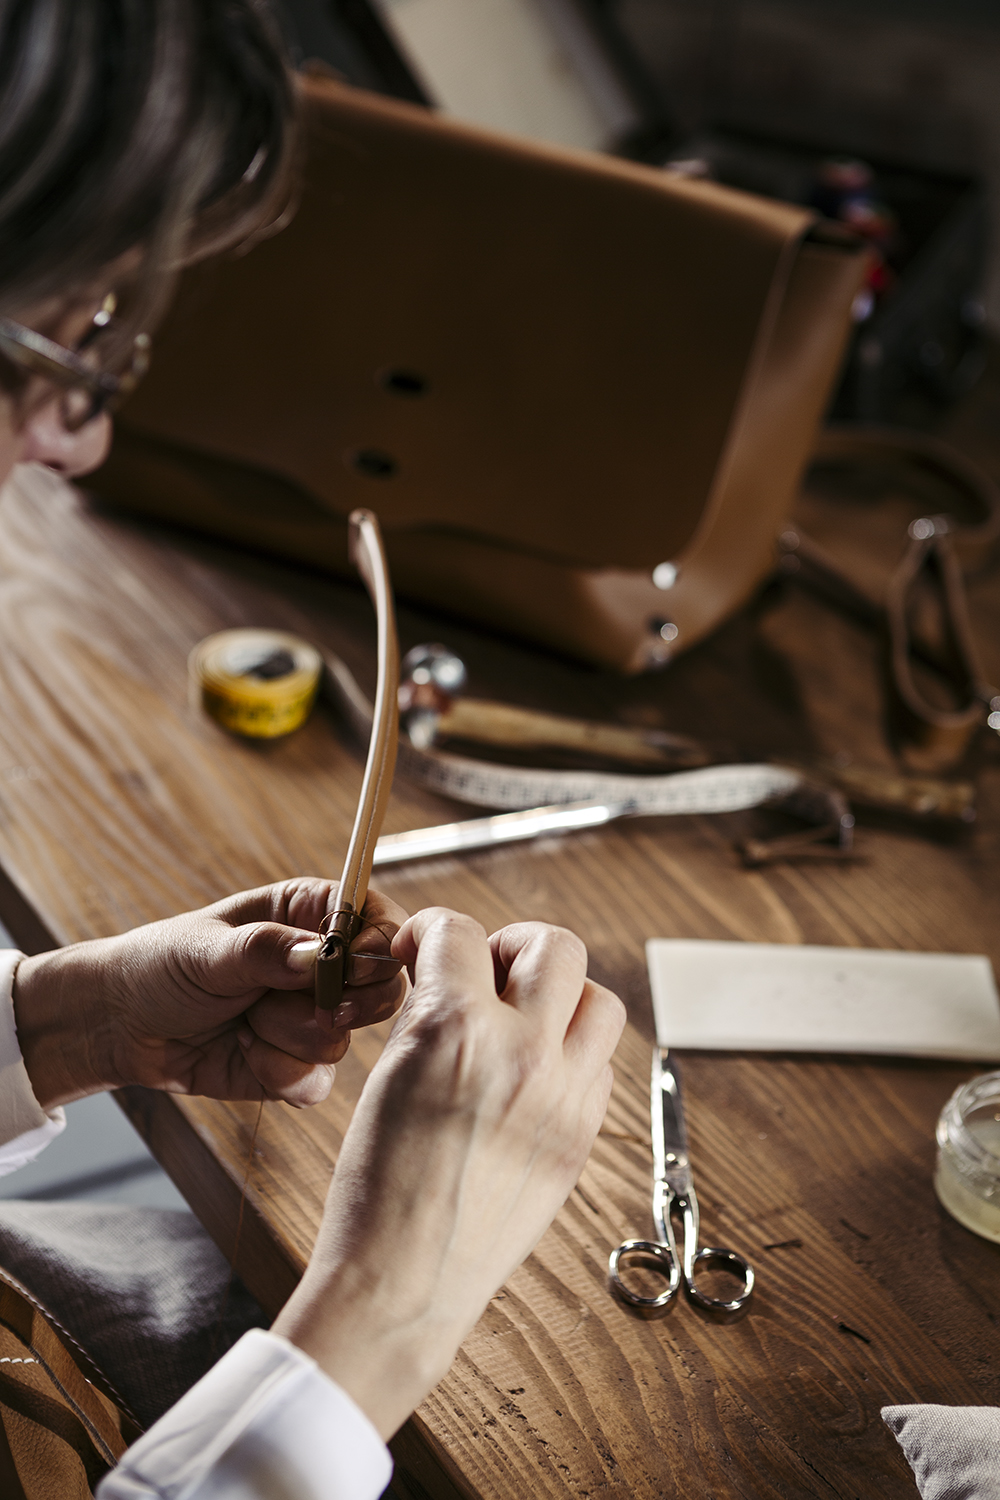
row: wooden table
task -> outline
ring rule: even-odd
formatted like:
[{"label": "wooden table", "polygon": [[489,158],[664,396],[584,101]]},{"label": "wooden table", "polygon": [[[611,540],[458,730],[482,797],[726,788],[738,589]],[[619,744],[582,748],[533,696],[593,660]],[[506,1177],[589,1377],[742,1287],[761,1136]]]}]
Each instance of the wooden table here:
[{"label": "wooden table", "polygon": [[[568,924],[588,941],[594,976],[621,992],[630,1009],[609,1116],[579,1185],[535,1253],[493,1300],[449,1374],[395,1441],[401,1497],[913,1496],[910,1472],[878,1416],[883,1402],[1000,1403],[1000,1248],[973,1237],[939,1210],[931,1188],[934,1121],[946,1097],[974,1068],[861,1058],[689,1054],[684,1070],[705,1240],[741,1247],[759,1268],[755,1312],[732,1328],[709,1324],[682,1303],[661,1321],[642,1322],[614,1303],[606,1290],[607,1253],[624,1236],[649,1233],[648,1043],[652,1032],[642,946],[650,935],[1000,953],[995,879],[1000,865],[1000,741],[980,749],[981,820],[965,835],[935,835],[886,819],[860,827],[861,863],[740,868],[731,841],[764,827],[763,813],[639,821],[569,838],[384,871],[379,884],[409,910],[434,901],[470,910],[488,929],[530,915]],[[361,754],[328,708],[286,742],[257,746],[229,738],[188,706],[184,661],[192,643],[215,629],[251,623],[292,629],[340,653],[370,686],[373,655],[370,610],[361,591],[113,515],[39,473],[0,498],[0,678],[5,709],[0,727],[0,915],[29,950],[120,930],[265,881],[305,872],[337,873],[361,772]],[[476,692],[725,740],[753,754],[848,754],[885,764],[874,639],[796,589],[776,589],[663,675],[623,682],[403,609],[402,645],[443,636],[465,656]],[[237,1266],[263,1306],[276,1312],[307,1259],[338,1144],[381,1037],[359,1033],[329,1102],[306,1114],[268,1105],[253,1160]],[[130,1090],[121,1102],[220,1245],[230,1252],[256,1108]],[[389,813],[388,831],[464,815],[453,805],[400,782]],[[994,575],[974,586],[974,613],[994,680],[1000,679],[1000,604]],[[1000,410],[996,384],[965,412],[959,436],[974,451]],[[847,508],[863,564],[884,521]],[[611,874],[625,901],[608,899]]]}]

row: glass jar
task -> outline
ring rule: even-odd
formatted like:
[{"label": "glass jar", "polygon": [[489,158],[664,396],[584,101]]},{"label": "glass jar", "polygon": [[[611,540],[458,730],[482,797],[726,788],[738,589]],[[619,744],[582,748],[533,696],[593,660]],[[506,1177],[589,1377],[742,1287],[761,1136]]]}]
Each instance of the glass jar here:
[{"label": "glass jar", "polygon": [[1000,1242],[1000,1072],[992,1072],[978,1077],[959,1087],[946,1104],[938,1121],[936,1133],[938,1152],[934,1186],[940,1202],[955,1219],[974,1232],[992,1241]]}]

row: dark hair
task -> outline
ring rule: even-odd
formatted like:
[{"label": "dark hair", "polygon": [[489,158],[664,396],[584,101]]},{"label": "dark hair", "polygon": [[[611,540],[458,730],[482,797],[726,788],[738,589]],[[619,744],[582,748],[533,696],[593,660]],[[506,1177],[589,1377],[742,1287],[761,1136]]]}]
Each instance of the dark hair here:
[{"label": "dark hair", "polygon": [[294,130],[294,86],[266,0],[0,0],[0,312],[10,315],[59,293],[82,289],[130,251],[138,252],[129,324],[155,320],[180,264],[263,233],[286,208]]}]

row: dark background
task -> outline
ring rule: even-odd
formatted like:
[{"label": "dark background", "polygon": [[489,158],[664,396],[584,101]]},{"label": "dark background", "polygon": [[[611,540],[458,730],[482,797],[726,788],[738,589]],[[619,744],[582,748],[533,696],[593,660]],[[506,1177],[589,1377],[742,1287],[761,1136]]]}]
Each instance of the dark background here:
[{"label": "dark background", "polygon": [[[708,120],[777,135],[821,140],[857,154],[896,159],[931,168],[981,174],[988,182],[994,224],[1000,215],[1000,4],[995,0],[622,0],[614,9],[685,125],[695,126]],[[1000,264],[995,237],[985,298],[993,329],[1000,329]]]}]

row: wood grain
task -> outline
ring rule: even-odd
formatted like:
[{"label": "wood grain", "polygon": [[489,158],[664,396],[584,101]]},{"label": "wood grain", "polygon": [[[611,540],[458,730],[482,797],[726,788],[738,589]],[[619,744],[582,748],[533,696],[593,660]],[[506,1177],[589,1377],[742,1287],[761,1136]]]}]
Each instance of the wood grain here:
[{"label": "wood grain", "polygon": [[[384,871],[379,884],[408,909],[438,901],[470,911],[488,928],[531,915],[568,924],[588,941],[594,976],[618,989],[631,1008],[610,1114],[580,1183],[535,1253],[493,1300],[450,1373],[396,1440],[399,1496],[419,1497],[912,1496],[912,1477],[877,1415],[884,1402],[1000,1402],[1000,1249],[970,1235],[939,1211],[930,1186],[934,1120],[945,1098],[972,1068],[874,1059],[688,1054],[684,1077],[706,1242],[736,1245],[756,1263],[760,1287],[754,1314],[736,1327],[716,1327],[682,1303],[659,1322],[639,1321],[608,1297],[606,1255],[624,1235],[649,1233],[648,1044],[651,1028],[642,946],[650,935],[984,952],[1000,960],[996,886],[1000,857],[1000,758],[988,740],[978,752],[981,821],[960,838],[881,817],[859,828],[862,863],[742,870],[731,843],[766,827],[764,814],[640,821],[578,836]],[[37,471],[0,496],[0,678],[6,710],[0,730],[0,912],[28,947],[110,933],[273,878],[338,868],[361,775],[361,754],[327,707],[287,742],[257,746],[231,739],[188,706],[184,660],[191,645],[213,630],[246,623],[294,630],[339,653],[370,684],[374,661],[372,620],[360,590],[119,518]],[[467,660],[471,692],[547,709],[695,735],[760,756],[848,754],[891,766],[880,726],[877,641],[794,589],[775,590],[662,676],[624,682],[403,608],[402,646],[442,637]],[[358,1033],[330,1101],[307,1114],[267,1105],[251,1167],[238,1268],[266,1308],[279,1308],[309,1253],[337,1150],[381,1036]],[[256,1108],[128,1090],[121,1101],[221,1246],[230,1254]],[[452,804],[398,783],[386,827],[390,831],[464,815]],[[1000,679],[1000,602],[993,577],[983,576],[972,601],[990,672]]]}]

